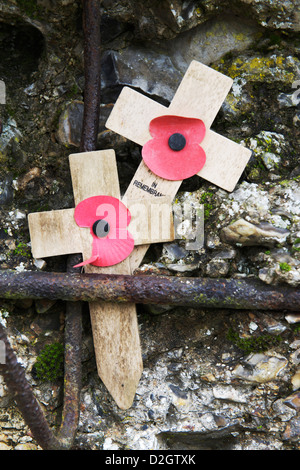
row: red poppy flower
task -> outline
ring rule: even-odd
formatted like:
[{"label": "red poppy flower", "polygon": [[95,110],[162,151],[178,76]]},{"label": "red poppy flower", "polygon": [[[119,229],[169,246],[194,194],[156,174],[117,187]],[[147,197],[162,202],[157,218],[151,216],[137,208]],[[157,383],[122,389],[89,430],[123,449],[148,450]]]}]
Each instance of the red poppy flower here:
[{"label": "red poppy flower", "polygon": [[76,206],[74,214],[76,223],[81,227],[90,227],[90,232],[93,238],[92,251],[92,256],[87,260],[75,266],[76,267],[83,266],[87,264],[91,264],[97,266],[109,266],[114,265],[122,261],[129,256],[134,247],[134,240],[128,231],[127,228],[131,218],[131,214],[124,204],[119,200],[113,197],[107,196],[96,196],[85,199]]},{"label": "red poppy flower", "polygon": [[182,180],[190,177],[196,174],[201,170],[205,163],[206,157],[204,150],[199,145],[204,138],[206,130],[202,120],[194,118],[187,118],[178,116],[166,115],[153,119],[150,123],[149,129],[150,133],[153,138],[145,144],[142,150],[142,156],[145,163],[153,173],[167,180]]}]

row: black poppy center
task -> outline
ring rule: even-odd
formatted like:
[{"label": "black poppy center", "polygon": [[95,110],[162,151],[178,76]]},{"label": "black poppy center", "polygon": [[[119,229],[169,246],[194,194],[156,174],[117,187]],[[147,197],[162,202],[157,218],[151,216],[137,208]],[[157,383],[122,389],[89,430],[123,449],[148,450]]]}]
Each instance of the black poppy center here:
[{"label": "black poppy center", "polygon": [[108,223],[105,219],[101,219],[96,221],[95,221],[92,228],[94,234],[99,238],[103,238],[107,236],[110,230],[110,228]]},{"label": "black poppy center", "polygon": [[168,144],[171,149],[175,151],[179,151],[183,149],[184,148],[186,144],[186,140],[184,136],[182,134],[178,133],[173,133],[169,138]]}]

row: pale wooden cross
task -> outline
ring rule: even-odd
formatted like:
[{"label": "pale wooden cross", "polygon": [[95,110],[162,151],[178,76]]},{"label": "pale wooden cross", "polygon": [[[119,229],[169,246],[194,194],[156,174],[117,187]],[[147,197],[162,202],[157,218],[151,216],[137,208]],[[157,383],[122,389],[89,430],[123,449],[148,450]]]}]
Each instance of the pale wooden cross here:
[{"label": "pale wooden cross", "polygon": [[[207,131],[204,140],[200,143],[206,154],[206,163],[198,175],[221,188],[231,192],[235,187],[251,155],[250,150],[214,132],[210,128],[233,83],[232,79],[196,61],[192,61],[185,74],[168,108],[158,103],[130,88],[124,86],[106,123],[107,128],[142,146],[151,139],[149,128],[150,120],[163,115],[176,115],[184,117],[201,119],[204,123]],[[163,179],[153,174],[142,160],[125,194],[131,197],[155,197],[147,189],[155,186],[157,193],[174,198],[182,182]],[[146,245],[135,248],[129,258],[132,272],[139,266],[148,248]]]},{"label": "pale wooden cross", "polygon": [[[142,371],[142,360],[135,304],[120,304],[91,302],[89,305],[98,373],[103,382],[120,408],[125,409],[131,406]],[[91,258],[92,236],[89,228],[79,227],[76,223],[74,217],[74,208],[29,214],[28,219],[31,241],[32,254],[34,258],[41,258],[82,252],[84,260]],[[111,196],[120,199],[120,192],[116,161],[114,149],[84,153],[72,154],[69,158],[75,205],[87,198],[102,195]],[[136,201],[128,197],[122,200],[131,212],[132,220],[127,228],[134,238],[135,245],[174,240],[174,232],[171,201],[165,198],[159,198],[154,201],[149,199]],[[84,268],[86,273],[131,274],[128,258],[118,264],[108,267],[100,267],[88,265]],[[159,216],[163,217],[163,227]]]}]

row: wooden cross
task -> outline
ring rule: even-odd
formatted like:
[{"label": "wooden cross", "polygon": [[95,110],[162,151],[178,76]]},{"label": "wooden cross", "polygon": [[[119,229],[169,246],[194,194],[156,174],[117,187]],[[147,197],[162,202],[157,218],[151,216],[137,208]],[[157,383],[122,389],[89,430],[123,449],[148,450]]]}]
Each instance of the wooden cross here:
[{"label": "wooden cross", "polygon": [[[142,360],[135,304],[120,304],[92,302],[89,304],[98,374],[120,408],[125,409],[131,406],[142,371]],[[91,257],[92,236],[89,228],[79,227],[76,223],[74,217],[74,208],[29,214],[28,218],[31,241],[32,254],[34,258],[41,258],[82,252],[84,261]],[[111,196],[120,199],[120,191],[115,154],[113,150],[105,150],[85,153],[72,154],[69,158],[75,205],[88,198],[101,195]],[[136,201],[128,197],[122,200],[131,212],[132,219],[128,227],[129,231],[134,238],[135,245],[174,240],[174,232],[171,203],[170,199],[158,198],[154,201],[149,199]],[[85,266],[85,272],[90,273],[125,274],[131,274],[128,258],[118,264],[110,267]],[[163,228],[159,219],[158,214],[163,217]]]},{"label": "wooden cross", "polygon": [[[167,108],[130,88],[124,86],[106,123],[107,128],[142,146],[152,138],[149,132],[149,124],[154,118],[164,115],[176,115],[184,117],[201,119],[204,123],[207,131],[204,140],[200,143],[206,154],[206,163],[198,175],[212,183],[228,191],[233,191],[251,155],[250,150],[214,132],[210,128],[233,83],[232,79],[196,61],[192,61],[185,74],[182,81],[177,90],[169,107]],[[174,198],[182,182],[163,179],[153,174],[142,160],[125,194],[137,198],[141,196],[150,197],[160,194]],[[135,248],[130,257],[130,264],[132,272],[139,266],[148,248],[146,245]],[[153,195],[150,191],[144,192],[150,187],[155,187],[157,192]]]}]

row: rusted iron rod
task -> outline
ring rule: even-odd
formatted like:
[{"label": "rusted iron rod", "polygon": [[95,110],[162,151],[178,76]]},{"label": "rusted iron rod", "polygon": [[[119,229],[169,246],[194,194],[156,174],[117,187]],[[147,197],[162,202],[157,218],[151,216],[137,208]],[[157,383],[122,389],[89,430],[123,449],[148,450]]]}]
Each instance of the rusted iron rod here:
[{"label": "rusted iron rod", "polygon": [[36,398],[35,397],[32,389],[26,378],[24,369],[18,361],[16,356],[8,340],[4,327],[0,323],[0,340],[4,342],[5,346],[5,364],[0,364],[0,372],[4,377],[6,383],[12,393],[18,407],[26,423],[30,428],[34,438],[41,447],[46,450],[62,450],[61,444],[53,433],[48,424],[41,408]]},{"label": "rusted iron rod", "polygon": [[267,285],[256,279],[225,279],[191,278],[145,275],[120,275],[25,272],[20,273],[9,271],[0,271],[0,298],[13,299],[27,298],[38,299],[44,298],[71,301],[98,301],[121,303],[125,302],[149,304],[163,304],[203,308],[253,309],[298,311],[300,307],[300,290],[286,285],[274,286]]},{"label": "rusted iron rod", "polygon": [[100,49],[101,45],[100,20],[100,0],[85,0],[83,3],[83,20],[84,42],[85,85],[84,96],[84,102],[83,125],[81,137],[80,152],[94,151],[97,146],[97,137],[98,133],[101,95],[100,94],[101,81],[100,77],[101,67],[101,58]]},{"label": "rusted iron rod", "polygon": [[[61,426],[56,437],[51,430],[40,406],[34,395],[33,391],[25,376],[24,370],[19,363],[15,354],[10,345],[4,328],[0,325],[0,339],[6,344],[6,363],[0,366],[0,371],[4,376],[10,389],[14,394],[18,407],[37,442],[43,449],[48,450],[70,449],[74,441],[78,425],[81,383],[81,344],[82,340],[81,309],[81,302],[76,302],[69,301],[66,306],[65,325],[65,365],[64,388],[64,401]],[[84,114],[80,152],[96,150],[99,120],[100,102],[100,0],[83,0],[83,25],[85,45],[84,49],[85,77]],[[68,260],[68,272],[75,272],[71,267],[80,261],[72,255]]]},{"label": "rusted iron rod", "polygon": [[[59,444],[62,449],[68,449],[72,447],[76,434],[79,420],[80,400],[80,396],[82,380],[82,367],[81,362],[82,340],[82,302],[66,302],[64,333],[64,395],[62,417],[61,425],[57,436]],[[80,268],[73,268],[74,264],[78,263],[78,255],[68,257],[67,268],[67,272],[72,273],[76,273],[80,272]]]}]

